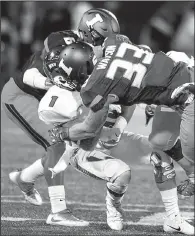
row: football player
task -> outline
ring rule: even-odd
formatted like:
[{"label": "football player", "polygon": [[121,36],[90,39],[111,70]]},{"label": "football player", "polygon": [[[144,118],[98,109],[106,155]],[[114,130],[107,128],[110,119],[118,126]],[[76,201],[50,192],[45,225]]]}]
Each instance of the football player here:
[{"label": "football player", "polygon": [[[182,108],[182,117],[180,133],[183,155],[192,162],[194,157],[193,152],[193,135],[191,131],[194,125],[193,118],[193,100],[194,86],[192,82],[191,71],[185,63],[176,63],[168,56],[161,52],[154,54],[145,50],[141,47],[121,41],[121,36],[113,35],[105,40],[104,45],[104,58],[99,60],[88,80],[83,86],[81,90],[81,96],[84,103],[87,106],[94,112],[100,111],[106,102],[109,94],[116,98],[115,103],[122,105],[128,106],[140,103],[164,105],[175,109],[175,106]],[[167,220],[165,221],[164,228],[165,232],[175,232],[179,230],[188,235],[193,235],[194,229],[192,226],[182,219],[179,213],[178,200],[176,196],[173,202],[170,195],[164,203],[166,211],[169,207]],[[157,181],[163,182],[167,179],[171,179],[174,185],[175,173],[172,162],[168,163],[153,155],[150,160],[154,163],[155,173],[155,177]],[[74,136],[74,129],[61,127],[52,133],[58,139],[63,140]],[[70,60],[65,63],[72,70],[68,78],[71,79],[71,74],[74,70],[75,61]],[[96,119],[96,123],[101,120]],[[85,129],[93,129],[85,127]]]},{"label": "football player", "polygon": [[[35,179],[44,174],[43,162],[47,159],[52,160],[54,155],[56,158],[60,158],[64,151],[64,145],[62,144],[53,145],[49,137],[48,131],[52,126],[47,125],[39,119],[37,110],[39,102],[46,92],[49,87],[54,85],[48,80],[43,68],[43,60],[44,52],[38,52],[31,56],[18,76],[10,79],[3,89],[2,94],[2,101],[4,109],[8,117],[21,128],[22,128],[27,135],[35,142],[44,148],[46,152],[43,158],[36,161],[30,166],[20,171],[13,171],[9,176],[12,182],[19,186],[26,200],[35,205],[42,205],[42,198],[34,186]],[[53,222],[53,224],[71,226],[84,226],[88,225],[88,222],[80,220],[73,215],[67,208],[65,200],[64,178],[64,174],[63,172],[58,175],[57,179],[50,181],[49,188],[49,195],[53,213],[63,211],[58,221]],[[65,46],[77,40],[78,36],[71,31],[63,31],[56,34],[55,40],[51,39],[45,43],[46,50],[50,50],[57,45],[63,45]]]},{"label": "football player", "polygon": [[[166,160],[169,159],[169,163],[173,161],[169,158],[171,158],[176,161],[183,168],[189,178],[178,186],[178,192],[182,198],[186,198],[191,197],[194,193],[194,165],[192,165],[190,160],[186,159],[182,152],[180,140],[178,139],[179,131],[181,120],[180,116],[174,110],[167,107],[159,106],[156,110],[153,124],[151,133],[149,139],[154,150],[153,154],[157,153],[161,158]],[[102,46],[106,38],[115,33],[119,33],[119,29],[116,17],[111,13],[103,9],[91,9],[84,14],[79,24],[78,30],[80,34],[80,36],[84,41],[94,45],[95,46]],[[188,57],[185,53],[171,51],[167,54],[176,62],[182,61],[187,63],[189,65],[193,60]],[[145,50],[151,51],[151,49],[145,45],[140,45],[141,47],[147,49]],[[138,69],[140,72],[144,70],[143,67]],[[168,122],[173,120],[175,122]],[[166,183],[165,186],[169,186]],[[108,31],[110,33],[108,36]]]},{"label": "football player", "polygon": [[[43,170],[42,161],[46,158],[43,158],[38,160],[30,166],[26,168],[19,172],[14,172],[10,173],[10,179],[18,185],[22,191],[24,195],[26,200],[33,204],[38,205],[42,204],[41,196],[39,194],[34,188],[34,183],[37,178],[41,175],[43,175]],[[78,37],[75,32],[71,31],[61,31],[52,33],[48,36],[44,42],[44,48],[42,52],[39,56],[39,61],[42,67],[42,60],[49,51],[56,46],[60,45],[69,44],[74,41],[78,39]],[[49,194],[53,212],[58,212],[63,209],[66,209],[64,188],[58,189],[53,186],[49,187]],[[27,85],[33,86],[33,87],[38,85],[36,83],[44,84],[44,80],[45,78],[39,81],[39,77],[43,78],[42,68],[38,68],[36,64],[36,60],[33,59],[33,63],[32,68],[27,66],[24,71],[26,80],[27,80]],[[36,113],[38,101],[33,96],[33,102],[29,101],[25,98],[25,94],[23,94],[26,102],[29,109],[31,108],[33,114],[28,113],[28,118],[25,117],[27,123],[31,123],[31,127],[40,132],[42,130],[39,126],[42,122],[37,120]],[[64,216],[56,224],[81,226],[82,225],[86,225],[86,222],[80,221],[73,216],[69,212],[65,212]],[[46,152],[51,156],[56,156],[56,158],[60,156],[62,152],[64,147],[60,146],[62,144],[58,144],[57,146],[54,145],[50,146],[51,151]],[[50,180],[59,186],[61,186],[58,181],[58,185],[54,180]],[[63,176],[57,180],[62,182]],[[35,84],[33,79],[37,79]],[[7,102],[8,98],[5,98],[5,102]],[[26,110],[22,108],[22,113]],[[11,85],[7,86],[7,91],[10,86]],[[105,13],[110,16],[109,12]],[[55,154],[55,152],[59,152],[59,154]],[[47,127],[44,131],[47,132]],[[20,84],[22,82],[22,75]],[[4,94],[7,94],[6,90]],[[39,96],[39,99],[43,96]],[[16,90],[18,89],[16,85]],[[32,90],[32,88],[28,88]],[[42,92],[44,93],[44,89]],[[120,30],[120,28],[117,29]],[[107,33],[110,34],[110,32]],[[26,81],[23,82],[26,83]]]},{"label": "football player", "polygon": [[[59,56],[59,62],[54,68],[52,58],[56,58],[58,55],[52,51],[52,52],[47,55],[45,61],[45,71],[48,71],[48,75],[56,86],[51,87],[40,102],[38,111],[40,119],[44,121],[47,124],[53,124],[56,128],[62,124],[67,127],[73,127],[74,133],[65,144],[66,146],[66,150],[60,162],[57,161],[52,165],[46,161],[44,164],[45,174],[49,178],[55,179],[58,175],[59,171],[57,171],[58,167],[63,172],[62,164],[64,158],[66,161],[63,166],[67,167],[69,162],[79,171],[93,178],[107,181],[107,194],[106,198],[107,214],[107,222],[110,228],[114,230],[122,230],[123,226],[123,219],[121,206],[121,202],[126,191],[130,180],[130,169],[128,165],[121,160],[113,157],[94,148],[101,134],[101,126],[96,128],[98,129],[94,134],[93,129],[88,132],[82,132],[77,124],[83,120],[87,121],[85,125],[91,122],[91,118],[94,117],[94,112],[88,114],[85,120],[85,114],[83,108],[82,100],[79,92],[86,79],[93,69],[93,52],[92,47],[84,43],[74,43],[62,49],[62,50]],[[80,62],[78,63],[74,63],[74,74],[72,79],[69,79],[69,74],[71,73],[72,69],[66,61],[70,61],[73,60]],[[101,115],[101,110],[100,113],[95,113],[95,120],[101,119],[104,124],[106,117]],[[52,224],[52,219],[56,219],[55,214],[50,214],[46,222]],[[108,109],[109,104],[105,105],[105,109]],[[73,79],[75,74],[77,80]],[[96,126],[96,120],[93,125]],[[72,143],[72,141],[76,142],[77,144]],[[89,59],[88,55],[92,55]],[[79,72],[79,77],[76,76]]]}]

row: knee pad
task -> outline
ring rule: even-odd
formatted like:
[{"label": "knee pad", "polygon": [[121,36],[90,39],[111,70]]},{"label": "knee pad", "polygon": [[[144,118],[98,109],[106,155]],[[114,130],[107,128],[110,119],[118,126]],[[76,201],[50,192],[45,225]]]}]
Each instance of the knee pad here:
[{"label": "knee pad", "polygon": [[110,182],[114,182],[116,179],[117,178],[122,174],[127,171],[130,171],[130,167],[125,163],[121,160],[117,159],[110,159],[105,166],[104,169],[105,176],[109,179],[110,179]]},{"label": "knee pad", "polygon": [[123,195],[126,191],[131,178],[131,171],[129,170],[123,173],[119,176],[117,178],[113,183],[109,182],[107,184],[107,188],[110,193],[117,197],[119,197],[123,196]]},{"label": "knee pad", "polygon": [[174,160],[178,162],[180,160],[183,158],[181,143],[180,139],[178,139],[174,146],[170,149],[165,151],[164,152],[168,155]]},{"label": "knee pad", "polygon": [[150,157],[150,161],[153,165],[154,167],[154,174],[156,183],[163,183],[171,179],[175,178],[176,174],[175,172],[173,163],[167,164],[164,168],[162,165],[162,159],[160,155],[158,153],[154,152],[153,152]]}]

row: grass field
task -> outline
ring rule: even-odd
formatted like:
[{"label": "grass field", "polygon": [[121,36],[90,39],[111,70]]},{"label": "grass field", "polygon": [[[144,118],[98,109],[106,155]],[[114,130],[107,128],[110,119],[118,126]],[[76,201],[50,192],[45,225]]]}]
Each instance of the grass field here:
[{"label": "grass field", "polygon": [[[115,235],[146,235],[163,236],[167,235],[162,228],[164,213],[164,208],[160,199],[160,195],[158,192],[153,179],[153,171],[151,165],[143,163],[143,158],[135,159],[133,154],[137,150],[129,150],[129,153],[121,158],[132,167],[132,180],[124,200],[123,205],[125,212],[125,226],[123,232],[115,232],[109,229],[106,223],[105,198],[106,190],[104,182],[95,180],[81,174],[70,167],[65,174],[66,197],[69,208],[73,211],[76,216],[91,222],[90,227],[66,227],[50,226],[46,225],[45,220],[50,212],[46,182],[42,176],[36,183],[36,187],[41,194],[44,200],[44,204],[39,207],[32,206],[25,202],[18,188],[10,183],[8,177],[8,173],[14,169],[24,167],[31,163],[42,155],[43,151],[36,145],[21,131],[13,124],[7,118],[2,110],[1,123],[1,235],[90,235],[100,235],[98,236]],[[128,128],[130,131],[147,135],[150,130],[150,126],[146,127],[144,125],[145,120],[141,113],[144,112],[138,109],[135,114],[131,123]],[[186,201],[180,201],[180,206],[183,216],[188,219],[194,224],[194,210],[193,199]],[[178,182],[186,177],[184,173],[176,164],[177,180]]]}]

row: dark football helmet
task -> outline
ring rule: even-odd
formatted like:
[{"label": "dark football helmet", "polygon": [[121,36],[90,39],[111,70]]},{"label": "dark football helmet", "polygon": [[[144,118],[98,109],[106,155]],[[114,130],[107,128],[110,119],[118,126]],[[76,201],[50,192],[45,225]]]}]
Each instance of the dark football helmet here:
[{"label": "dark football helmet", "polygon": [[72,91],[80,91],[81,87],[92,72],[94,67],[94,55],[92,47],[86,43],[82,42],[76,42],[64,47],[58,47],[54,49],[46,56],[44,64],[45,71],[49,71],[47,74],[54,84],[62,88],[68,89]]},{"label": "dark football helmet", "polygon": [[108,37],[113,34],[119,34],[120,32],[120,27],[117,19],[115,15],[109,11],[104,9],[98,8],[96,9],[91,9],[84,13],[82,17],[78,27],[78,31],[80,35],[80,38],[84,41],[95,46],[99,46],[102,45],[106,37]]},{"label": "dark football helmet", "polygon": [[43,68],[46,75],[53,83],[53,78],[57,75],[59,75],[58,68],[58,66],[60,58],[60,54],[62,51],[66,46],[64,45],[60,46],[58,46],[49,51],[45,56],[43,60]]}]

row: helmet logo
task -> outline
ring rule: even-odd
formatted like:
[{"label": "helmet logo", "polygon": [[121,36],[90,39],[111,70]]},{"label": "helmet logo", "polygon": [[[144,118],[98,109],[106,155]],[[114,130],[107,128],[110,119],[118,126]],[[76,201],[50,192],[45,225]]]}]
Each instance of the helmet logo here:
[{"label": "helmet logo", "polygon": [[72,37],[65,37],[63,38],[65,42],[67,45],[71,44],[75,42],[75,39]]},{"label": "helmet logo", "polygon": [[94,54],[92,61],[94,66],[95,64],[96,66],[97,60],[97,59],[95,55]]},{"label": "helmet logo", "polygon": [[62,58],[59,64],[59,67],[63,69],[68,76],[69,76],[72,70],[72,68],[71,67],[67,67],[63,62],[63,60]]},{"label": "helmet logo", "polygon": [[89,21],[86,21],[86,25],[90,28],[93,28],[93,25],[98,22],[101,22],[99,23],[103,22],[103,21],[102,17],[98,14],[96,14],[94,18]]},{"label": "helmet logo", "polygon": [[49,69],[51,69],[56,66],[56,63],[52,63],[48,65]]}]

